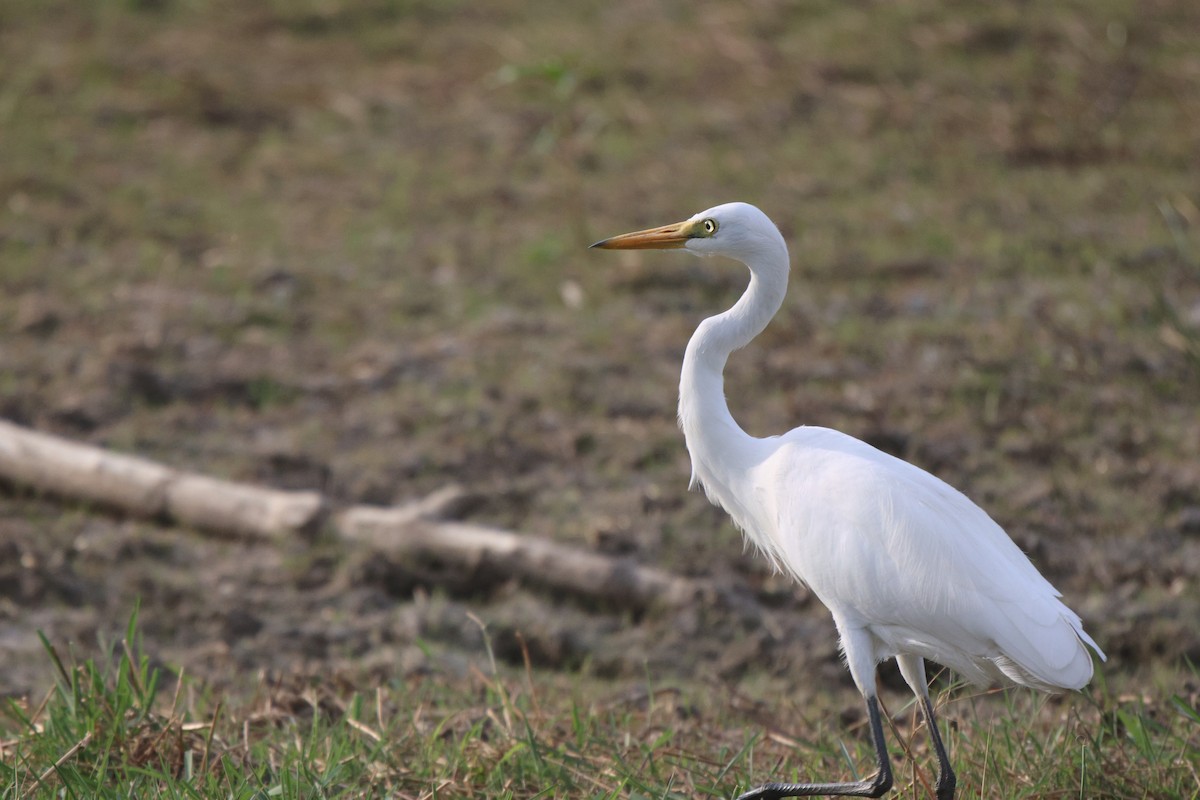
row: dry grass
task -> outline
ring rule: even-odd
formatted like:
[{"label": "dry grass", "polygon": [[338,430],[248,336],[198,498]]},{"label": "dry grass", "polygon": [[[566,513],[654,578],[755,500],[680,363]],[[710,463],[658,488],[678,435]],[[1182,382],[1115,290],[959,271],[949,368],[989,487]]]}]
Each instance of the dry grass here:
[{"label": "dry grass", "polygon": [[[127,522],[6,491],[0,502],[0,600],[6,693],[41,698],[47,668],[34,631],[79,650],[89,707],[64,688],[4,742],[9,796],[79,787],[118,794],[140,779],[168,794],[377,793],[511,795],[726,794],[754,773],[847,774],[867,760],[852,729],[828,619],[816,603],[743,554],[724,517],[684,491],[688,466],[673,418],[678,359],[694,324],[735,297],[744,276],[723,265],[631,257],[603,264],[584,250],[596,238],[736,198],[756,202],[781,223],[796,260],[793,291],[775,324],[729,366],[733,411],[754,434],[808,422],[838,427],[927,467],[982,502],[1063,591],[1110,654],[1114,689],[1087,701],[996,708],[994,699],[952,706],[965,792],[1000,786],[1026,796],[1065,795],[1188,796],[1196,749],[1185,658],[1200,656],[1198,345],[1200,341],[1200,21],[1195,2],[944,5],[940,4],[535,2],[129,0],[80,3],[0,2],[0,413],[24,423],[209,473],[291,487],[319,486],[344,501],[386,503],[465,483],[480,494],[472,519],[616,552],[721,584],[768,614],[740,617],[705,607],[633,620],[495,580],[473,589],[317,544],[281,551]],[[139,596],[148,653],[199,677],[158,706],[105,669],[96,633],[115,636]],[[281,714],[258,670],[303,675],[315,701]],[[677,684],[680,699],[609,708],[595,698],[647,681]],[[469,675],[483,648],[467,611],[489,621],[501,668]],[[733,685],[752,696],[795,699],[742,714]],[[95,716],[115,691],[140,717]],[[518,634],[530,645],[536,692],[526,686]]]},{"label": "dry grass", "polygon": [[[647,685],[617,690],[538,674],[475,671],[457,680],[433,677],[364,690],[360,681],[334,676],[261,676],[242,696],[199,693],[193,681],[178,680],[172,693],[156,691],[161,676],[128,642],[137,635],[135,615],[118,652],[107,652],[105,661],[66,665],[49,642],[46,651],[60,673],[57,689],[33,710],[11,702],[5,715],[12,737],[1,741],[0,797],[13,798],[67,796],[290,797],[725,797],[752,776],[800,780],[850,775],[871,761],[863,720],[830,712],[835,696],[801,707],[768,705],[722,685]],[[1016,797],[1195,797],[1200,741],[1200,685],[1195,680],[1165,701],[1150,696],[1113,694],[1103,685],[1085,702],[1037,701],[1026,695],[1008,695],[1002,713],[961,693],[941,705],[949,743],[961,780],[973,795]],[[899,796],[931,796],[930,756],[913,707],[901,707],[889,713]]]}]

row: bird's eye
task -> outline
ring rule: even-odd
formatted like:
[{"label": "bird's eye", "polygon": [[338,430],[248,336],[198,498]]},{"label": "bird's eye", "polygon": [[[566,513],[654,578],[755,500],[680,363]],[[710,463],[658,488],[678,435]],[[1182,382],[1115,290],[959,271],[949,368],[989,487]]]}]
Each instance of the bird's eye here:
[{"label": "bird's eye", "polygon": [[703,229],[707,235],[715,234],[718,228],[716,221],[712,219],[705,219],[702,224]]}]

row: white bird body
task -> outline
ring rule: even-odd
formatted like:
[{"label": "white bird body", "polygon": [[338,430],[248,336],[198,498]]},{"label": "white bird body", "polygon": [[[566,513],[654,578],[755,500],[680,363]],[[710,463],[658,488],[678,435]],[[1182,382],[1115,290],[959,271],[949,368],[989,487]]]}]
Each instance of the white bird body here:
[{"label": "white bird body", "polygon": [[874,781],[845,784],[767,784],[742,798],[776,798],[817,794],[881,795],[892,781],[876,700],[875,665],[895,656],[906,680],[921,701],[939,757],[938,798],[953,798],[955,779],[933,718],[922,657],[943,664],[975,684],[1009,682],[1045,691],[1082,688],[1094,673],[1089,646],[1103,659],[1104,655],[1060,596],[995,521],[964,495],[930,473],[836,430],[802,426],[778,437],[758,438],[747,435],[731,416],[724,395],[723,370],[728,356],[760,333],[781,306],[787,288],[789,261],[786,244],[775,225],[758,209],[742,202],[714,207],[678,224],[612,237],[593,246],[609,249],[686,249],[698,255],[723,255],[745,263],[752,275],[747,290],[732,308],[702,322],[689,342],[681,372],[679,419],[693,464],[692,485],[702,485],[711,501],[725,509],[751,542],[779,568],[808,586],[832,613],[850,672],[867,701],[880,769]]},{"label": "white bird body", "polygon": [[[1093,665],[1084,643],[1094,645],[1077,615],[1059,600],[1060,595],[988,515],[961,493],[929,473],[840,432],[820,427],[802,427],[776,438],[757,440],[765,458],[741,474],[720,477],[721,468],[695,465],[701,483],[775,565],[808,586],[842,625],[864,628],[871,636],[874,662],[907,652],[943,664],[975,684],[1010,682],[1046,691],[1081,688],[1092,677]],[[725,498],[756,497],[759,502],[749,505]]]}]

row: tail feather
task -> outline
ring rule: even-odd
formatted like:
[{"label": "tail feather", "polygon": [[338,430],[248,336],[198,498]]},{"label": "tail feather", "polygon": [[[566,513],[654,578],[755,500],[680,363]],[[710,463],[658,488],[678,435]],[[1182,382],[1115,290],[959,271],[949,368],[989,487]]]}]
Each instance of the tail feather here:
[{"label": "tail feather", "polygon": [[1001,652],[991,660],[1005,676],[1016,683],[1043,691],[1078,690],[1087,684],[1093,676],[1094,668],[1089,646],[1104,661],[1105,655],[1083,628],[1078,617],[1064,607],[1064,612],[1053,625],[1024,627],[1014,624],[1004,642],[998,642]]}]

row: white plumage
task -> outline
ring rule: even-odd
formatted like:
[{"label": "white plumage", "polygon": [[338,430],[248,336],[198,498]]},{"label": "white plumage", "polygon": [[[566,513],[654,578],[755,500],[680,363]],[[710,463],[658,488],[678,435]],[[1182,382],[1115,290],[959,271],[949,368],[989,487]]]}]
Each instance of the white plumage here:
[{"label": "white plumage", "polygon": [[878,661],[895,656],[905,678],[922,704],[939,759],[938,798],[952,798],[956,782],[933,718],[922,658],[943,664],[973,683],[1009,682],[1044,691],[1082,688],[1094,673],[1089,646],[1103,659],[1104,655],[1060,595],[996,523],[967,497],[931,474],[836,430],[803,426],[778,437],[752,438],[732,418],[724,396],[723,369],[729,355],[753,339],[778,311],[787,289],[789,262],[785,241],[769,218],[753,205],[733,203],[714,207],[680,223],[614,237],[592,246],[607,249],[685,249],[699,255],[723,255],[743,262],[752,273],[747,291],[731,309],[702,322],[687,346],[681,375],[679,417],[693,465],[693,478],[777,567],[807,585],[832,612],[850,672],[867,702],[880,768],[874,779],[848,784],[768,784],[741,796],[746,799],[825,794],[881,795],[893,782],[877,710],[875,668]]},{"label": "white plumage", "polygon": [[748,534],[799,580],[805,582],[839,619],[864,627],[872,635],[876,661],[901,653],[919,655],[949,667],[973,683],[987,684],[1004,679],[1040,690],[1079,689],[1092,677],[1092,660],[1083,642],[1095,646],[1076,614],[1059,601],[1059,594],[993,520],[961,493],[930,474],[841,433],[823,428],[800,428],[770,442],[774,451],[746,476],[756,493],[776,499],[774,513],[745,524]]}]

